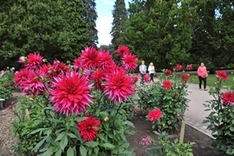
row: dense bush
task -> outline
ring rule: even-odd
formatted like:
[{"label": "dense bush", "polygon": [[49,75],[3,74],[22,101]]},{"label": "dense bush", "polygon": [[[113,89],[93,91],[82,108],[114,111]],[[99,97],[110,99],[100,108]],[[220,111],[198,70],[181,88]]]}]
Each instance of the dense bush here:
[{"label": "dense bush", "polygon": [[229,155],[234,155],[234,134],[233,136],[234,128],[234,91],[230,89],[231,87],[224,90],[220,89],[222,88],[222,82],[227,80],[228,79],[228,75],[224,71],[220,70],[221,71],[217,71],[217,81],[214,85],[214,87],[210,89],[210,95],[212,95],[214,99],[206,102],[204,105],[205,106],[207,111],[210,111],[209,115],[208,115],[204,121],[204,122],[209,124],[207,128],[207,129],[211,131],[212,135],[215,138],[211,141],[213,146]]},{"label": "dense bush", "polygon": [[14,87],[13,78],[14,72],[14,68],[9,69],[8,67],[6,70],[4,70],[0,71],[0,98],[3,99],[8,100],[12,95],[12,90]]}]

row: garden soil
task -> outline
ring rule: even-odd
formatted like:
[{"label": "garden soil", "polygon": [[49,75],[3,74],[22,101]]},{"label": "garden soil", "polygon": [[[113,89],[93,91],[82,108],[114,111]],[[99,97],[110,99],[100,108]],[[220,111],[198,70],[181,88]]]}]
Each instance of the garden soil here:
[{"label": "garden soil", "polygon": [[[157,139],[156,135],[152,132],[151,123],[145,119],[145,113],[138,109],[137,108],[134,112],[133,116],[131,119],[135,126],[135,134],[131,136],[128,136],[128,139],[132,148],[133,148],[136,154],[136,156],[147,156],[147,153],[145,151],[146,147],[141,144],[141,138],[149,136],[154,139]],[[194,142],[193,148],[193,152],[194,156],[224,156],[226,155],[222,153],[217,150],[210,145],[211,143],[211,138],[198,131],[187,125],[186,124],[185,131],[184,142]],[[0,156],[15,156],[18,154],[15,154],[12,148],[12,146],[16,141],[17,139],[10,134],[10,128],[11,124],[10,124],[16,117],[11,110],[6,107],[6,108],[0,110],[0,119],[1,117],[0,124]],[[13,97],[12,99],[6,102],[7,105],[18,102],[17,101],[17,97]],[[174,138],[179,136],[179,132],[175,132],[172,135]]]}]

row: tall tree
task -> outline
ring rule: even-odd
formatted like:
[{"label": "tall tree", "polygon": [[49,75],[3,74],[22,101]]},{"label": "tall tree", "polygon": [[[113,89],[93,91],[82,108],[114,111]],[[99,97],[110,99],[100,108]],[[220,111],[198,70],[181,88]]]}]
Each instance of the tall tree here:
[{"label": "tall tree", "polygon": [[136,52],[139,57],[145,60],[151,61],[155,62],[157,67],[161,68],[165,68],[171,63],[184,63],[189,56],[189,51],[191,47],[191,34],[192,36],[191,20],[193,17],[192,10],[189,6],[188,0],[185,0],[179,3],[179,0],[173,0],[167,1],[157,0],[153,1],[151,0],[146,2],[143,10],[130,17],[126,31],[126,39],[127,43],[130,47],[134,47],[134,52]]},{"label": "tall tree", "polygon": [[205,62],[208,68],[213,72],[218,68],[227,66],[229,63],[233,62],[234,56],[234,30],[233,32],[234,21],[229,19],[234,19],[234,4],[233,0],[208,0],[202,5],[198,5],[199,21],[198,30],[194,33],[193,37],[192,58],[196,58],[200,62]]},{"label": "tall tree", "polygon": [[96,21],[98,16],[97,15],[96,8],[96,4],[95,0],[84,0],[85,9],[84,11],[84,15],[86,27],[86,34],[87,46],[91,46],[96,47],[96,46],[98,43],[98,32],[96,28]]},{"label": "tall tree", "polygon": [[[0,18],[1,22],[0,27],[0,56],[5,59],[9,59],[23,55],[26,55],[31,52],[40,52],[44,56],[49,59],[56,58],[60,60],[66,60],[71,59],[76,57],[84,47],[86,45],[85,40],[85,26],[84,19],[82,16],[84,9],[84,5],[82,0],[75,0],[71,1],[61,0],[35,1],[37,0],[30,1],[24,0],[14,0],[14,3],[7,3],[11,5],[10,7],[5,7],[3,12],[0,13]],[[1,5],[0,7],[2,10],[3,8]]]},{"label": "tall tree", "polygon": [[112,37],[112,41],[111,41],[115,49],[120,45],[125,44],[124,37],[123,33],[125,29],[126,23],[128,19],[127,12],[124,0],[116,0],[115,2],[114,9],[112,13],[113,17],[112,28],[111,33]]}]

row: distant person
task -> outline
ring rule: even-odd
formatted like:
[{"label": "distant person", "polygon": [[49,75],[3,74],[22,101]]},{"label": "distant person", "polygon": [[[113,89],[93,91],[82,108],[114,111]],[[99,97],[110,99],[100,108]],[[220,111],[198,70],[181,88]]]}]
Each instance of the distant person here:
[{"label": "distant person", "polygon": [[155,68],[152,62],[149,64],[148,70],[150,77],[150,81],[154,82]]},{"label": "distant person", "polygon": [[139,65],[139,70],[143,81],[143,78],[146,74],[147,66],[146,68],[145,62],[143,59],[142,62],[140,66]]},{"label": "distant person", "polygon": [[206,80],[208,76],[208,73],[206,68],[203,62],[202,62],[198,68],[197,70],[197,74],[199,79],[199,89],[202,90],[201,86],[202,88],[202,81],[203,83],[205,92],[206,90],[207,92],[206,85],[207,80]]}]

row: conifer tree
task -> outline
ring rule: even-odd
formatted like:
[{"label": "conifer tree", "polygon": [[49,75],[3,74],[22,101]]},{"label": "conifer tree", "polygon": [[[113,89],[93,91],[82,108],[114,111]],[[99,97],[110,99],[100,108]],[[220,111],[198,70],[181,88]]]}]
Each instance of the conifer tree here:
[{"label": "conifer tree", "polygon": [[97,34],[98,32],[96,28],[96,21],[98,16],[97,15],[96,8],[96,4],[95,0],[84,0],[85,10],[84,9],[84,14],[86,29],[86,34],[87,46],[91,46],[96,47],[96,44],[98,44],[98,38]]},{"label": "conifer tree", "polygon": [[111,41],[115,49],[117,49],[118,46],[121,45],[125,44],[124,37],[124,32],[127,20],[128,20],[127,12],[124,0],[116,0],[115,2],[114,9],[112,13],[113,17],[112,28],[111,33],[112,37],[112,41]]}]

